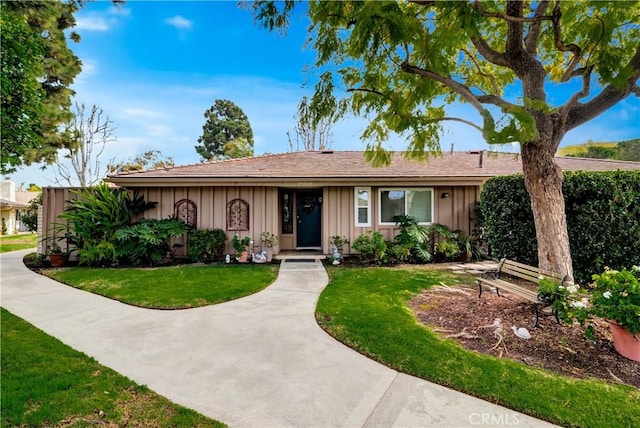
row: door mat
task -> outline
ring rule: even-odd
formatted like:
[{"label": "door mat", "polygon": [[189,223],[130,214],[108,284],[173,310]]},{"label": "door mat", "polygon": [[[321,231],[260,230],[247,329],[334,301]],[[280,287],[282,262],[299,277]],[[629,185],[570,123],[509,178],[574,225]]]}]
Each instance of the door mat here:
[{"label": "door mat", "polygon": [[301,259],[289,258],[284,260],[286,261],[284,262],[291,263],[315,263],[315,259]]}]

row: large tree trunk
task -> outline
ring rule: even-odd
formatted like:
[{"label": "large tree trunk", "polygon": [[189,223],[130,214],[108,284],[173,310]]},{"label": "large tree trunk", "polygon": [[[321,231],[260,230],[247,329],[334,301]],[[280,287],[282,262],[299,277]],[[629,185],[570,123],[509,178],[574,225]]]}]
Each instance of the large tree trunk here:
[{"label": "large tree trunk", "polygon": [[565,212],[565,205],[562,190],[562,171],[555,163],[554,158],[556,143],[537,141],[522,145],[522,159],[525,184],[531,199],[531,204],[535,225],[538,250],[538,261],[540,269],[567,275],[569,280],[573,279],[572,261]]}]

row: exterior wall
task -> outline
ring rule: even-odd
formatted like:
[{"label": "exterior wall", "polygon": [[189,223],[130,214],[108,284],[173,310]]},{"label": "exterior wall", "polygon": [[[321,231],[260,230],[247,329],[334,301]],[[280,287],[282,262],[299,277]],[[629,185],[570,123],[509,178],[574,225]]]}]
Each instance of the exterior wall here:
[{"label": "exterior wall", "polygon": [[[194,202],[197,210],[196,217],[196,228],[201,229],[213,229],[218,228],[227,232],[228,237],[226,253],[234,253],[230,243],[231,238],[236,232],[227,230],[227,204],[235,199],[241,199],[249,204],[249,230],[238,232],[241,237],[250,236],[253,240],[257,252],[261,247],[260,237],[263,232],[278,234],[279,230],[278,205],[278,189],[273,187],[155,187],[153,188],[139,189],[147,202],[159,202],[155,209],[148,210],[141,215],[146,218],[163,219],[174,215],[174,206],[179,200],[187,199]],[[278,248],[274,248],[274,253],[277,253]]]},{"label": "exterior wall", "polygon": [[[242,237],[249,236],[253,239],[256,251],[260,250],[260,237],[263,232],[269,232],[280,236],[280,247],[273,248],[275,254],[281,249],[295,249],[295,235],[281,235],[280,226],[279,187],[222,187],[194,186],[192,187],[152,187],[139,189],[145,200],[151,202],[158,202],[156,208],[146,211],[141,217],[156,219],[163,219],[173,215],[176,202],[187,199],[193,202],[197,208],[196,219],[196,227],[200,229],[210,229],[219,228],[226,231],[229,238],[226,253],[234,253],[229,242],[235,231],[227,231],[227,204],[234,199],[242,199],[249,204],[249,230],[238,232]],[[330,236],[346,236],[351,243],[360,235],[370,230],[381,232],[390,241],[399,231],[398,227],[379,224],[378,200],[380,187],[371,187],[371,227],[355,227],[355,203],[353,186],[328,186],[323,188],[322,225],[322,252],[327,254],[331,253]],[[460,230],[467,235],[471,234],[475,226],[474,207],[480,196],[480,188],[476,186],[456,186],[444,187],[433,187],[434,222],[443,224],[454,230]],[[57,218],[73,195],[73,188],[45,188],[42,215],[42,239],[51,236],[54,222],[60,222]],[[350,248],[343,248],[346,254],[350,254]],[[46,249],[41,245],[39,249],[42,253]]]},{"label": "exterior wall", "polygon": [[[67,204],[67,202],[73,198],[73,192],[81,189],[79,188],[56,188],[48,187],[43,189],[43,200],[42,213],[39,217],[38,232],[38,252],[43,254],[46,250],[46,243],[41,240],[54,236],[54,223],[61,223],[61,219],[58,219],[58,215],[62,213]],[[69,249],[61,241],[60,246],[65,250]]]},{"label": "exterior wall", "polygon": [[[379,187],[371,187],[371,227],[355,227],[355,204],[354,187],[327,187],[324,189],[323,222],[322,232],[323,238],[323,252],[328,254],[332,250],[329,241],[330,237],[335,235],[346,236],[351,243],[360,235],[370,230],[382,233],[387,240],[391,240],[400,232],[398,227],[379,224]],[[459,230],[466,235],[470,235],[475,227],[474,208],[480,197],[480,188],[476,186],[452,186],[450,187],[433,187],[434,222],[444,224],[452,230]],[[351,248],[344,248],[344,254],[351,254]],[[444,193],[449,195],[442,198]],[[428,186],[413,186],[417,187],[430,187]],[[397,186],[401,187],[413,187],[411,186]]]}]

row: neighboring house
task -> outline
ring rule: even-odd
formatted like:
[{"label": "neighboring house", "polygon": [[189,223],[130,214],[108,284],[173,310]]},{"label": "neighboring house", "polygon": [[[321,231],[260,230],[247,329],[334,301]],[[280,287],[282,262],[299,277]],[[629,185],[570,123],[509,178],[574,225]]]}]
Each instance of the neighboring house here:
[{"label": "neighboring house", "polygon": [[29,203],[39,195],[39,192],[17,191],[15,185],[12,181],[4,180],[0,184],[0,212],[2,219],[3,229],[6,229],[6,234],[10,235],[20,232],[28,232],[27,228],[20,219],[22,215],[28,211]]},{"label": "neighboring house", "polygon": [[[483,183],[491,177],[523,172],[518,154],[488,154],[484,152],[454,152],[432,157],[427,161],[408,161],[400,154],[395,154],[388,167],[374,167],[364,159],[363,151],[329,151],[287,153],[109,175],[106,180],[131,190],[139,190],[147,201],[158,201],[157,207],[145,213],[145,217],[159,219],[176,216],[199,228],[219,228],[225,230],[230,238],[235,234],[252,237],[258,247],[262,232],[270,232],[279,236],[279,251],[316,249],[326,254],[331,253],[330,236],[345,236],[352,242],[360,235],[370,230],[382,232],[386,239],[392,239],[398,232],[393,216],[409,214],[424,224],[439,223],[471,235],[475,226],[475,210]],[[597,171],[623,169],[640,170],[640,163],[557,157],[557,162],[563,170],[580,170]],[[45,189],[45,220],[52,222],[69,196],[69,189],[50,189]],[[47,201],[57,208],[47,210]]]}]

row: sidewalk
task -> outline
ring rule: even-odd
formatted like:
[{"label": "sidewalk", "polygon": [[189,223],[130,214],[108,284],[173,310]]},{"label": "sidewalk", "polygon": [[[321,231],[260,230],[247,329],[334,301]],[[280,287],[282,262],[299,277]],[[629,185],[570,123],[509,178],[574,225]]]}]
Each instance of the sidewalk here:
[{"label": "sidewalk", "polygon": [[188,310],[162,311],[137,308],[66,286],[31,272],[20,262],[24,252],[0,254],[1,303],[3,307],[74,348],[94,357],[101,363],[180,404],[235,427],[444,427],[505,426],[532,427],[551,426],[543,422],[484,401],[392,370],[361,355],[331,338],[315,322],[314,311],[318,296],[329,280],[320,262],[283,262],[276,282],[260,293],[224,304]]}]

